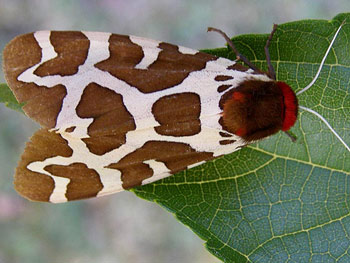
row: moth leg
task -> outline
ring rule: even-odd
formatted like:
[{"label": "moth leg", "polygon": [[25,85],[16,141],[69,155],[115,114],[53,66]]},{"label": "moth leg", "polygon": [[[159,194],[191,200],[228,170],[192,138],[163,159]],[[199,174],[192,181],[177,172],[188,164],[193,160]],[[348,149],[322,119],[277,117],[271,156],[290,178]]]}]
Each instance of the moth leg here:
[{"label": "moth leg", "polygon": [[227,43],[231,48],[234,52],[235,53],[238,60],[241,60],[252,69],[259,72],[261,71],[251,62],[237,50],[232,41],[224,32],[218,29],[212,27],[208,27],[208,31],[213,31],[218,33],[224,37]]},{"label": "moth leg", "polygon": [[295,135],[289,131],[284,131],[285,134],[290,138],[293,143],[296,142],[297,138],[296,135]]},{"label": "moth leg", "polygon": [[271,61],[269,50],[270,43],[273,37],[273,36],[277,29],[278,25],[276,24],[274,24],[273,27],[273,29],[268,38],[266,44],[264,48],[265,52],[266,60],[268,68],[268,74],[272,79],[276,80],[276,74],[272,64]]}]

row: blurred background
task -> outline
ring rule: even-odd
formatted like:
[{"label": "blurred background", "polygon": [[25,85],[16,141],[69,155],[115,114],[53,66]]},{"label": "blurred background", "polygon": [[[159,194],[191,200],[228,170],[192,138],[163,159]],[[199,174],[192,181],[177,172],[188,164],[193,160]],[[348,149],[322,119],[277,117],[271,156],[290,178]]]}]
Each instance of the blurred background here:
[{"label": "blurred background", "polygon": [[[155,204],[137,198],[133,193],[125,192],[101,198],[58,205],[35,203],[22,199],[13,189],[13,175],[16,164],[27,140],[38,126],[21,114],[10,110],[0,104],[0,263],[47,263],[66,262],[81,263],[99,262],[104,263],[154,263],[191,262],[212,263],[220,261],[206,251],[201,240],[186,227],[180,224],[172,215]],[[281,23],[303,19],[330,19],[340,12],[350,11],[350,4],[348,0],[331,1],[327,0],[275,0],[263,1],[231,0],[203,1],[189,0],[136,0],[132,1],[114,0],[0,0],[0,50],[16,35],[43,29],[103,31],[141,36],[199,49],[224,46],[223,39],[215,34],[206,34],[206,27],[213,26],[222,29],[230,36],[251,33],[269,33],[273,23]],[[5,82],[1,71],[0,83]]]}]

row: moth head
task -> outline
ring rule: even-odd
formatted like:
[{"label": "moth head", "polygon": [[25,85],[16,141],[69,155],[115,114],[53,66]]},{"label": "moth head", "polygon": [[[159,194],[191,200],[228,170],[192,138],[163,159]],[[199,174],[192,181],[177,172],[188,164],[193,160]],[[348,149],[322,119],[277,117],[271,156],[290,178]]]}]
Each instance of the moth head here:
[{"label": "moth head", "polygon": [[256,141],[272,135],[281,130],[286,131],[290,129],[296,122],[298,111],[298,102],[294,91],[284,82],[254,80],[248,80],[243,82],[236,88],[225,94],[223,98],[223,125],[226,130],[241,137],[248,142]]}]

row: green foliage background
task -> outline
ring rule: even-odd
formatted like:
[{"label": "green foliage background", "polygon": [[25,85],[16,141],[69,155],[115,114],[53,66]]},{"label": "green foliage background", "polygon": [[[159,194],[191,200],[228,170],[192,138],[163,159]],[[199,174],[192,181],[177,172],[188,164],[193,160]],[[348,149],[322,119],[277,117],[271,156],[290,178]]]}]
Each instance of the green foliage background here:
[{"label": "green foliage background", "polygon": [[[301,111],[299,120],[292,130],[298,137],[297,143],[293,143],[282,133],[254,145],[157,183],[135,190],[136,194],[149,200],[155,201],[175,214],[179,220],[191,228],[207,242],[207,248],[215,255],[227,262],[331,262],[335,260],[342,262],[350,262],[348,252],[350,241],[349,192],[350,154],[346,149],[317,117]],[[287,82],[297,91],[306,86],[315,75],[319,64],[335,32],[343,20],[350,19],[350,14],[340,14],[331,21],[300,21],[280,25],[270,48],[278,79]],[[350,64],[348,36],[350,32],[350,24],[345,24],[333,47],[320,76],[313,88],[300,96],[300,104],[315,109],[324,116],[346,141],[350,142],[350,105],[349,68]],[[249,35],[234,38],[237,48],[254,62],[266,68],[263,48],[268,35]],[[229,57],[235,56],[224,50],[221,49],[207,52]]]}]

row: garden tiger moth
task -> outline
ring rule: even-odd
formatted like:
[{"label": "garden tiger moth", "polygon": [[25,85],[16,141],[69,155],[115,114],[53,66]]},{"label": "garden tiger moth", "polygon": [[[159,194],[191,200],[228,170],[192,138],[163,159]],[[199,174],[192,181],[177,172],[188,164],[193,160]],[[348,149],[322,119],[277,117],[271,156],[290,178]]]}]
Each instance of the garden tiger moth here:
[{"label": "garden tiger moth", "polygon": [[[296,95],[286,83],[275,80],[275,74],[269,59],[268,46],[276,29],[276,26],[268,39],[265,50],[269,69],[268,73],[261,72],[235,49],[234,45],[220,30],[210,29],[223,35],[239,58],[251,68],[244,67],[236,62],[206,54],[190,49],[152,40],[137,37],[95,32],[71,32],[41,31],[17,37],[8,44],[4,51],[4,72],[9,85],[18,100],[26,103],[23,109],[28,116],[40,123],[43,128],[35,133],[26,147],[16,172],[15,187],[20,194],[31,200],[39,201],[62,202],[109,194],[136,186],[150,183],[213,158],[236,151],[246,144],[263,139],[281,130],[287,132],[297,119],[298,105]],[[320,69],[339,31],[340,25],[320,65]],[[334,134],[348,147],[328,124]]]}]

